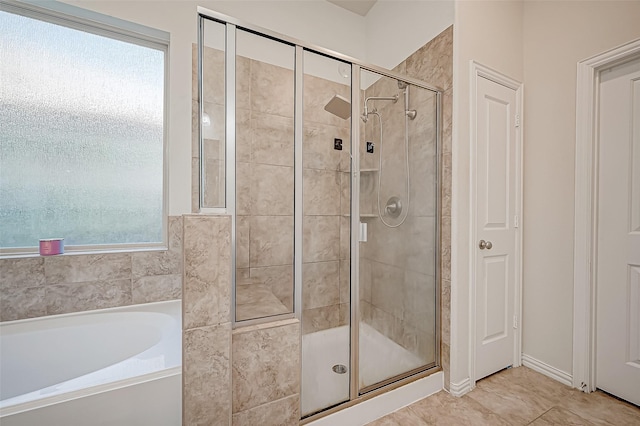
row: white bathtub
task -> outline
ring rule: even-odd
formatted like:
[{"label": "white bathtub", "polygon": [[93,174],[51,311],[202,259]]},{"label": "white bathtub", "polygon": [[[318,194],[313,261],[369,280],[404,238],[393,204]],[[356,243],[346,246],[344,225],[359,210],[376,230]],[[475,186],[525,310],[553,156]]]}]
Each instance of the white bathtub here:
[{"label": "white bathtub", "polygon": [[181,301],[163,302],[0,323],[0,422],[1,426],[44,425],[180,425],[181,419]]}]

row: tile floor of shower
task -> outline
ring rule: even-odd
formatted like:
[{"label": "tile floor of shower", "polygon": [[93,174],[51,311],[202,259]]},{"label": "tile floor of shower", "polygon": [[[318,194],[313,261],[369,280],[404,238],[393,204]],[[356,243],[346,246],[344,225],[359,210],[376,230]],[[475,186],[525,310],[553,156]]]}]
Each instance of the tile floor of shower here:
[{"label": "tile floor of shower", "polygon": [[525,367],[517,367],[504,370],[477,382],[476,388],[462,397],[455,397],[444,391],[428,397],[368,424],[370,426],[474,425],[475,426],[526,425],[542,426],[549,425],[579,425],[583,426],[600,425],[640,425],[640,408],[599,391],[588,394],[572,388]]},{"label": "tile floor of shower", "polygon": [[[350,336],[348,325],[302,335],[302,414],[306,416],[348,400],[349,392]],[[365,323],[360,323],[360,346],[359,379],[360,389],[427,364],[424,360],[396,343]],[[346,366],[345,372],[341,373],[334,371],[334,366]]]}]

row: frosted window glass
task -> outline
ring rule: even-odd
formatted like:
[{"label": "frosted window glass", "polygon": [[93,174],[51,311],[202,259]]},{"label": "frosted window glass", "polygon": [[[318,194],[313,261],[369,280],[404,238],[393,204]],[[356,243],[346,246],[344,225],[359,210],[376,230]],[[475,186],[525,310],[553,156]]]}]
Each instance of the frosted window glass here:
[{"label": "frosted window glass", "polygon": [[5,12],[0,12],[0,248],[36,247],[39,239],[63,237],[66,245],[89,245],[162,242],[163,229],[163,165],[164,51],[117,40]]}]

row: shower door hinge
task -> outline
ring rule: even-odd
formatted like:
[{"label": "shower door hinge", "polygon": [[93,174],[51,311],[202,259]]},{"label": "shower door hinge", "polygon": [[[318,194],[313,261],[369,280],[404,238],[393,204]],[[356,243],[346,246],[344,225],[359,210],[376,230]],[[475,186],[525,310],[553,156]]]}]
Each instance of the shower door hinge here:
[{"label": "shower door hinge", "polygon": [[513,320],[513,328],[516,329],[518,328],[518,317],[514,315]]},{"label": "shower door hinge", "polygon": [[520,216],[516,215],[514,217],[514,228],[519,228],[519,217]]},{"label": "shower door hinge", "polygon": [[520,127],[521,123],[521,118],[519,114],[516,114],[515,119],[515,128]]}]

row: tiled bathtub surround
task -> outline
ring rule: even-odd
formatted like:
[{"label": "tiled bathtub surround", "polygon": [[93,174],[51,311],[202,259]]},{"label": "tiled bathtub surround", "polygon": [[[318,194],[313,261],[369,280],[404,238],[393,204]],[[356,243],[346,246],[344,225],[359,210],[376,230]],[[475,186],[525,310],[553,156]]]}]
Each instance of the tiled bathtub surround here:
[{"label": "tiled bathtub surround", "polygon": [[230,364],[231,360],[231,325],[230,321],[231,295],[231,247],[230,243],[231,227],[230,216],[208,216],[188,215],[183,217],[184,223],[184,278],[183,301],[183,424],[188,425],[226,426],[230,424],[231,414]]},{"label": "tiled bathtub surround", "polygon": [[160,251],[81,255],[69,254],[58,256],[0,259],[0,320],[5,321],[144,303],[181,298],[182,278],[182,217],[168,217],[169,233],[168,250]]}]

